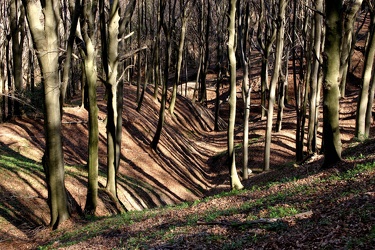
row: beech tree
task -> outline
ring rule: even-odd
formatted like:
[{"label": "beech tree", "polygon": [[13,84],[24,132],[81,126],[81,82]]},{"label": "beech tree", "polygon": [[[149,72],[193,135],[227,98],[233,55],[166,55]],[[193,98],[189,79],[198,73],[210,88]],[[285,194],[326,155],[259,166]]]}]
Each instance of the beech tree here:
[{"label": "beech tree", "polygon": [[243,185],[242,185],[237,173],[235,158],[234,139],[234,133],[236,110],[236,79],[237,75],[236,70],[235,42],[236,32],[235,26],[236,18],[236,0],[229,0],[229,11],[228,15],[229,19],[228,26],[228,34],[229,32],[228,41],[228,50],[230,73],[230,90],[229,103],[230,107],[229,111],[228,134],[228,156],[229,162],[230,184],[232,189],[243,189]]},{"label": "beech tree", "polygon": [[323,89],[323,136],[324,158],[323,168],[330,167],[341,160],[342,144],[341,144],[339,120],[339,101],[340,93],[339,88],[340,48],[342,33],[341,23],[342,13],[342,0],[325,0],[326,7],[325,11],[326,19],[326,33],[323,68],[324,72]]},{"label": "beech tree", "polygon": [[271,137],[273,121],[273,117],[275,98],[276,88],[279,76],[280,69],[282,61],[281,62],[282,58],[284,43],[285,19],[285,13],[286,7],[288,0],[279,0],[278,6],[279,10],[277,20],[276,51],[274,68],[270,85],[270,91],[268,103],[268,109],[267,118],[265,139],[264,158],[264,170],[269,170],[270,164],[270,159]]},{"label": "beech tree", "polygon": [[[98,147],[99,137],[98,118],[97,95],[97,76],[96,55],[97,55],[95,47],[96,43],[96,23],[95,21],[98,8],[98,0],[85,0],[83,3],[83,8],[80,26],[81,30],[77,31],[78,35],[77,38],[81,56],[83,60],[84,71],[88,93],[89,136],[88,145],[88,158],[87,162],[88,168],[88,185],[85,209],[85,213],[90,214],[95,214],[97,205],[98,189]],[[75,7],[77,9],[82,9],[78,0]],[[82,39],[78,38],[82,35]]]},{"label": "beech tree", "polygon": [[102,50],[102,57],[104,70],[106,74],[106,80],[104,81],[107,91],[107,178],[106,189],[111,194],[113,199],[117,201],[117,179],[116,177],[120,162],[122,129],[123,91],[123,85],[122,74],[120,74],[118,69],[121,56],[119,54],[119,43],[125,33],[125,29],[129,23],[136,5],[136,0],[131,0],[126,7],[124,14],[120,17],[120,5],[118,0],[111,1],[109,14],[108,27],[104,12],[104,0],[100,0],[100,7]]},{"label": "beech tree", "polygon": [[356,126],[355,135],[358,139],[362,141],[369,137],[369,133],[371,122],[373,101],[374,91],[374,71],[375,43],[375,12],[373,4],[370,0],[368,3],[371,10],[370,13],[370,23],[368,39],[365,55],[364,69],[362,75],[362,87],[359,93],[358,103],[357,105]]},{"label": "beech tree", "polygon": [[41,1],[29,0],[22,0],[32,36],[34,41],[35,49],[41,70],[44,93],[44,112],[45,134],[46,145],[43,159],[43,163],[48,191],[48,204],[50,209],[51,215],[50,225],[55,229],[64,221],[70,217],[64,179],[64,165],[61,132],[61,118],[59,97],[60,97],[58,64],[59,42],[59,34],[58,29],[60,13],[60,1],[56,0],[45,0]]},{"label": "beech tree", "polygon": [[250,53],[251,49],[247,50],[248,49],[247,45],[250,31],[250,6],[249,2],[246,3],[245,10],[244,14],[242,14],[242,8],[239,1],[237,2],[238,6],[237,8],[238,14],[238,21],[239,25],[238,30],[238,39],[239,51],[241,58],[243,74],[242,85],[242,96],[244,108],[243,123],[244,130],[243,135],[243,164],[242,175],[243,179],[248,179],[249,170],[248,167],[248,162],[249,156],[248,152],[249,142],[248,138],[249,136],[249,123],[250,109],[251,87],[249,81],[249,62],[248,53]]},{"label": "beech tree", "polygon": [[315,3],[315,9],[313,26],[312,31],[313,36],[312,47],[312,65],[310,81],[309,113],[307,147],[308,153],[312,154],[317,152],[317,138],[318,120],[320,93],[321,84],[319,82],[321,70],[321,62],[322,40],[323,18],[322,14],[323,12],[323,0],[316,0]]},{"label": "beech tree", "polygon": [[24,7],[23,9],[20,0],[10,0],[10,24],[11,30],[12,48],[13,70],[12,74],[14,81],[13,93],[14,103],[14,115],[21,115],[20,99],[20,95],[23,89],[23,71],[22,62],[23,50],[23,46],[25,35],[25,22]]}]

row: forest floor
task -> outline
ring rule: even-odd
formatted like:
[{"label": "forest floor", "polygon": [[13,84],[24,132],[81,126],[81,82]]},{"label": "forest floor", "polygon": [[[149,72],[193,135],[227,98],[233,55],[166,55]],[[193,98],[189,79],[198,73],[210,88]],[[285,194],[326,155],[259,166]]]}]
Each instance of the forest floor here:
[{"label": "forest floor", "polygon": [[[43,121],[40,115],[18,118],[0,125],[0,249],[54,248],[81,249],[238,249],[276,249],[280,248],[297,249],[371,249],[375,243],[375,181],[374,176],[375,144],[373,138],[359,145],[354,138],[355,111],[358,88],[354,83],[349,86],[346,98],[341,99],[340,114],[344,161],[330,170],[320,170],[323,156],[317,155],[303,164],[295,164],[295,131],[296,115],[292,105],[286,107],[282,131],[272,135],[271,171],[262,172],[265,122],[260,119],[259,92],[255,86],[252,95],[250,134],[250,168],[253,172],[248,180],[242,180],[246,190],[230,193],[228,168],[226,162],[226,130],[213,131],[214,76],[210,75],[207,108],[179,95],[174,116],[167,114],[162,136],[156,152],[151,150],[149,146],[156,128],[160,103],[153,99],[150,85],[141,112],[135,111],[136,87],[132,85],[125,86],[121,164],[118,182],[118,192],[121,208],[113,204],[104,190],[106,180],[105,101],[99,100],[100,140],[99,155],[100,160],[98,217],[83,218],[78,215],[85,203],[87,174],[86,170],[87,148],[87,112],[81,108],[79,98],[64,108],[63,128],[64,152],[66,167],[66,186],[72,206],[73,217],[56,231],[48,229],[49,211],[46,200],[47,195],[41,163],[44,145]],[[236,128],[236,158],[238,170],[242,168],[242,148],[241,101],[239,98]],[[228,104],[224,101],[221,107],[221,126],[225,126]],[[224,84],[220,98],[225,101],[228,86]],[[318,145],[321,139],[320,131]]]}]

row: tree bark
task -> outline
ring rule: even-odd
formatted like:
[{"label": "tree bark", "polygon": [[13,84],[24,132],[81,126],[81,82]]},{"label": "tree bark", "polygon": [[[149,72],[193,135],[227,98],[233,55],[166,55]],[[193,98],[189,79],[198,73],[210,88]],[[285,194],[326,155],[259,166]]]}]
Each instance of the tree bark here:
[{"label": "tree bark", "polygon": [[[93,0],[89,1],[86,1],[83,7],[83,13],[80,26],[83,37],[82,43],[78,44],[83,61],[85,78],[87,87],[89,124],[88,158],[87,164],[88,166],[88,184],[85,209],[85,213],[94,215],[96,211],[98,194],[98,145],[99,139],[98,118],[97,95],[97,79],[96,52],[95,48],[96,40],[96,27],[95,20],[98,7],[98,3],[97,0]],[[75,8],[77,10],[81,9],[80,3],[77,0]],[[75,13],[76,16],[79,13]],[[71,29],[71,35],[73,30]]]},{"label": "tree bark", "polygon": [[248,179],[249,171],[248,167],[249,149],[249,123],[250,107],[251,87],[249,83],[249,61],[247,57],[247,44],[249,35],[250,13],[249,3],[246,4],[246,11],[243,17],[241,9],[240,1],[237,1],[238,7],[237,9],[239,14],[238,41],[242,64],[243,71],[242,90],[242,95],[244,108],[243,121],[244,130],[243,131],[243,163],[242,176],[244,180]]},{"label": "tree bark", "polygon": [[228,41],[228,49],[230,72],[230,95],[229,100],[230,110],[228,128],[228,153],[230,177],[230,182],[231,188],[236,190],[243,189],[243,185],[242,185],[237,173],[235,158],[234,139],[234,131],[236,111],[236,67],[235,46],[235,42],[236,32],[235,28],[236,12],[236,0],[229,0],[229,5],[230,5],[228,14],[229,18],[228,29],[229,34]]},{"label": "tree bark", "polygon": [[21,104],[18,100],[20,95],[22,94],[23,88],[23,69],[22,65],[23,43],[25,35],[24,8],[20,8],[21,4],[18,0],[10,0],[10,20],[12,43],[12,47],[13,57],[12,55],[13,63],[13,68],[14,88],[15,94],[13,95],[17,98],[14,99],[14,115],[18,116],[21,115]]},{"label": "tree bark", "polygon": [[[106,48],[102,48],[104,53],[102,56],[108,64],[104,64],[106,75],[106,81],[105,83],[108,95],[107,100],[107,177],[106,190],[111,194],[113,199],[117,201],[117,178],[116,178],[119,167],[120,159],[122,124],[122,97],[122,81],[119,77],[118,71],[119,59],[119,40],[125,32],[125,28],[130,21],[136,4],[136,0],[129,2],[122,18],[120,17],[118,0],[115,0],[110,3],[110,10],[108,24],[108,37],[106,33],[102,34],[102,41],[106,40]],[[103,12],[104,2],[100,3],[101,14]],[[105,27],[105,21],[101,20],[101,24]],[[105,17],[103,13],[101,17]]]},{"label": "tree bark", "polygon": [[341,78],[340,87],[340,93],[341,97],[345,97],[346,82],[348,70],[350,63],[352,51],[353,40],[356,37],[353,37],[354,31],[354,27],[355,19],[356,15],[362,4],[363,0],[352,0],[350,1],[345,1],[346,6],[344,15],[343,28],[343,37],[341,46],[340,67],[340,80]]},{"label": "tree bark", "polygon": [[[365,140],[370,135],[366,131],[366,113],[371,111],[371,109],[368,109],[368,104],[370,104],[369,100],[371,96],[370,88],[370,84],[373,80],[372,81],[373,74],[373,70],[375,51],[375,13],[371,13],[371,23],[369,36],[369,40],[367,44],[366,54],[365,58],[364,67],[362,78],[362,87],[359,93],[357,108],[356,125],[355,136],[361,141]],[[370,107],[372,105],[372,101],[371,103]]]},{"label": "tree bark", "polygon": [[163,27],[164,32],[166,41],[165,42],[166,49],[164,71],[164,75],[163,73],[164,78],[162,83],[161,104],[159,114],[159,118],[156,131],[150,146],[154,150],[156,150],[159,142],[163,126],[164,126],[165,113],[167,88],[170,62],[171,50],[171,36],[170,23],[168,26],[165,24],[164,17],[164,12],[166,5],[166,0],[160,0],[160,26]]},{"label": "tree bark", "polygon": [[285,11],[287,3],[287,0],[279,0],[279,8],[277,28],[276,48],[275,55],[276,53],[275,60],[274,69],[270,85],[270,94],[268,104],[268,110],[266,128],[265,142],[264,161],[264,170],[268,171],[270,167],[270,158],[271,138],[273,121],[273,117],[275,98],[276,86],[278,81],[280,69],[282,61],[283,48],[284,44],[285,20]]},{"label": "tree bark", "polygon": [[[179,83],[180,85],[180,80],[182,64],[183,55],[185,38],[188,19],[187,10],[188,12],[188,6],[184,6],[186,7],[183,9],[181,30],[179,43],[178,52],[177,64],[175,76],[175,80],[173,86],[172,96],[169,107],[169,111],[172,116],[173,116],[177,94],[177,87]],[[182,90],[181,93],[182,95]]]},{"label": "tree bark", "polygon": [[327,168],[332,166],[341,160],[342,145],[341,143],[339,123],[339,101],[340,93],[339,88],[340,48],[342,34],[341,32],[342,0],[326,0],[326,36],[323,68],[324,72],[323,89],[323,133],[324,155],[324,159],[323,168]]},{"label": "tree bark", "polygon": [[312,54],[313,52],[313,63],[312,68],[310,85],[309,112],[308,137],[307,149],[309,154],[317,153],[317,137],[318,117],[317,113],[319,112],[318,105],[320,104],[316,101],[319,99],[318,94],[318,83],[320,71],[320,59],[322,45],[321,45],[323,21],[323,16],[320,14],[323,13],[323,0],[316,0],[315,3],[315,7],[317,11],[315,12],[314,16],[313,49]]},{"label": "tree bark", "polygon": [[[37,55],[41,69],[43,79],[45,112],[45,126],[46,148],[43,159],[47,185],[48,189],[48,201],[51,212],[51,218],[50,225],[55,229],[64,221],[70,217],[67,198],[64,181],[64,168],[62,144],[61,133],[61,121],[59,97],[60,96],[58,66],[59,35],[58,30],[60,1],[54,0],[47,0],[40,3],[33,0],[23,0],[36,51],[38,51]],[[44,18],[43,22],[39,19],[43,11]]]}]

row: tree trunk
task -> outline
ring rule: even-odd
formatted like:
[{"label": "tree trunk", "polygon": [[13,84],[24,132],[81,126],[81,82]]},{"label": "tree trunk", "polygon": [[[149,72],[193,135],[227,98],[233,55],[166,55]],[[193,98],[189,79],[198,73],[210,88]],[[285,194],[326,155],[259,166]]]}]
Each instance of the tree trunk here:
[{"label": "tree trunk", "polygon": [[[45,97],[44,101],[45,111],[45,126],[46,148],[43,159],[47,185],[48,189],[48,201],[51,212],[51,219],[50,224],[55,230],[59,224],[69,218],[68,204],[64,181],[64,168],[62,144],[61,133],[61,121],[59,97],[60,95],[59,85],[58,62],[59,36],[58,29],[59,5],[60,1],[50,0],[43,1],[43,7],[33,0],[22,0],[26,9],[27,17],[36,49],[39,53],[37,54],[42,73],[44,90]],[[43,22],[39,19],[43,12],[44,18]]]},{"label": "tree trunk", "polygon": [[19,97],[22,93],[23,89],[23,69],[22,64],[23,44],[25,33],[24,13],[24,9],[20,8],[21,4],[18,0],[10,0],[10,20],[12,43],[12,47],[13,57],[12,55],[13,63],[13,68],[14,88],[15,93],[14,106],[14,115],[18,116],[21,115],[21,105],[19,101],[18,102]]},{"label": "tree trunk", "polygon": [[[95,48],[96,40],[96,28],[95,19],[97,11],[98,3],[96,0],[91,1],[86,1],[83,7],[83,15],[84,17],[80,26],[82,31],[78,32],[83,34],[83,42],[78,44],[83,61],[85,78],[86,81],[88,102],[89,128],[88,155],[88,159],[87,163],[88,167],[88,184],[85,211],[86,214],[94,215],[96,211],[98,192],[98,144],[99,140],[98,119],[97,94],[97,79],[96,52]],[[80,3],[77,1],[75,7],[76,11],[81,9]],[[71,29],[71,35],[73,30]]]},{"label": "tree trunk", "polygon": [[246,4],[246,12],[244,16],[242,16],[241,6],[239,0],[238,2],[239,24],[238,31],[238,41],[242,64],[243,70],[242,93],[243,103],[244,107],[243,124],[244,128],[243,135],[243,163],[242,176],[244,180],[248,179],[249,172],[248,165],[248,160],[249,156],[248,152],[249,142],[249,123],[250,107],[251,87],[249,83],[249,64],[247,56],[247,44],[249,35],[250,13],[249,3]]},{"label": "tree trunk", "polygon": [[166,2],[162,0],[160,0],[160,23],[161,27],[163,27],[165,35],[166,50],[164,70],[164,79],[162,83],[161,104],[159,114],[159,118],[156,131],[150,146],[154,150],[156,150],[159,142],[162,130],[164,123],[165,116],[166,98],[168,81],[169,69],[171,50],[171,43],[170,39],[171,37],[170,30],[170,26],[166,27],[168,26],[164,23],[164,12],[166,4]]},{"label": "tree trunk", "polygon": [[[180,39],[179,42],[178,54],[177,65],[175,76],[175,80],[173,86],[172,96],[169,107],[169,111],[172,116],[173,116],[174,110],[177,94],[177,87],[179,83],[180,85],[180,78],[181,74],[182,62],[184,48],[184,44],[186,32],[188,18],[187,14],[188,8],[186,5],[183,11],[182,20]],[[181,93],[182,95],[182,90]]]},{"label": "tree trunk", "polygon": [[340,80],[341,78],[340,87],[340,93],[341,97],[345,97],[346,80],[347,78],[348,68],[350,64],[352,47],[354,36],[353,38],[354,31],[354,27],[355,19],[356,15],[362,4],[362,0],[353,0],[349,1],[345,1],[344,3],[346,6],[344,15],[343,32],[343,36],[341,45],[340,66]]},{"label": "tree trunk", "polygon": [[319,112],[318,105],[320,104],[316,101],[319,99],[318,94],[318,82],[320,71],[320,62],[322,34],[323,20],[321,13],[323,13],[323,0],[316,0],[315,3],[315,7],[317,11],[314,15],[313,50],[313,62],[311,76],[310,87],[309,110],[308,138],[307,149],[309,154],[317,153],[317,135],[318,117],[317,113]]},{"label": "tree trunk", "polygon": [[230,95],[229,100],[230,110],[228,128],[228,157],[229,161],[230,181],[231,188],[236,190],[243,189],[243,185],[242,185],[237,173],[235,158],[234,139],[234,131],[236,111],[236,67],[235,46],[235,42],[236,32],[235,28],[236,12],[236,0],[230,0],[229,3],[230,4],[228,16],[229,16],[228,30],[229,34],[228,41],[228,51],[230,67]]},{"label": "tree trunk", "polygon": [[[266,107],[268,84],[268,65],[269,61],[268,60],[270,56],[272,47],[274,42],[276,38],[276,30],[271,22],[269,17],[273,14],[266,11],[270,11],[270,8],[272,8],[265,3],[265,0],[260,0],[260,11],[258,24],[257,37],[258,44],[262,54],[261,75],[261,109],[262,107],[261,115],[261,119],[264,120],[266,115]],[[274,4],[272,2],[270,5]]]},{"label": "tree trunk", "polygon": [[264,170],[268,171],[270,167],[270,158],[271,140],[273,117],[275,98],[276,86],[278,81],[280,69],[282,61],[283,48],[284,44],[285,19],[285,11],[287,3],[287,0],[279,0],[279,8],[277,28],[276,51],[274,69],[270,85],[270,94],[268,104],[268,109],[266,131],[265,140],[264,163]]},{"label": "tree trunk", "polygon": [[[130,21],[136,4],[136,0],[129,2],[122,18],[120,18],[119,7],[119,0],[115,0],[110,3],[110,9],[108,25],[108,38],[106,34],[102,34],[102,39],[107,41],[105,50],[103,47],[103,58],[106,58],[108,64],[104,65],[107,76],[105,84],[106,86],[108,96],[107,101],[107,177],[106,190],[111,194],[113,199],[117,202],[117,178],[116,178],[119,167],[121,150],[122,118],[122,111],[123,107],[122,102],[123,95],[122,94],[122,81],[119,77],[118,71],[119,59],[119,39],[123,36],[126,27]],[[100,8],[104,7],[104,2],[100,4]],[[102,21],[103,26],[106,23]]]},{"label": "tree trunk", "polygon": [[340,51],[341,36],[342,36],[341,28],[342,6],[342,0],[326,0],[326,28],[325,53],[323,68],[325,75],[323,82],[323,133],[324,155],[324,160],[323,167],[326,168],[330,167],[341,160],[342,145],[341,142],[339,126],[339,99],[340,95],[339,86]]},{"label": "tree trunk", "polygon": [[355,136],[361,141],[365,140],[370,135],[366,131],[366,114],[368,111],[371,115],[372,109],[372,99],[370,103],[371,94],[370,87],[370,82],[372,85],[373,79],[372,79],[374,72],[373,67],[374,63],[375,49],[375,14],[373,11],[371,14],[371,23],[369,36],[369,40],[367,44],[366,54],[365,58],[364,67],[362,78],[362,88],[359,94],[357,108],[356,125]]},{"label": "tree trunk", "polygon": [[70,7],[72,23],[71,24],[70,31],[66,47],[66,55],[63,67],[63,74],[61,88],[60,104],[63,106],[66,99],[67,87],[68,87],[71,69],[71,60],[73,51],[73,47],[75,36],[77,26],[80,13],[81,13],[81,7],[80,0],[75,0],[75,3],[73,7],[73,1],[70,1]]}]

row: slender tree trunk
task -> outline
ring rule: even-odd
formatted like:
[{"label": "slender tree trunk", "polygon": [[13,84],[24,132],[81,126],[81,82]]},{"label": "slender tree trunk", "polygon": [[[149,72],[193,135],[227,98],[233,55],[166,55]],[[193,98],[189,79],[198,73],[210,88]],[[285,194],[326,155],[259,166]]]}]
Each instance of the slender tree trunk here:
[{"label": "slender tree trunk", "polygon": [[284,67],[280,67],[279,88],[278,109],[276,125],[276,132],[280,132],[282,129],[283,114],[285,106],[288,86],[288,74],[289,54],[289,48],[286,48],[285,55],[286,60],[285,61],[285,69],[282,68]]},{"label": "slender tree trunk", "polygon": [[248,161],[249,155],[248,151],[249,143],[249,123],[250,107],[251,87],[249,83],[249,64],[247,56],[247,42],[249,36],[250,12],[249,3],[246,4],[246,11],[244,15],[242,14],[240,2],[238,1],[238,13],[239,18],[238,37],[241,58],[243,70],[242,95],[244,108],[243,123],[244,128],[243,135],[243,164],[242,175],[243,179],[248,179],[249,172],[248,165]]},{"label": "slender tree trunk", "polygon": [[340,87],[340,91],[341,97],[345,97],[345,93],[346,83],[348,68],[350,64],[352,47],[354,36],[353,38],[354,31],[354,27],[355,19],[356,15],[362,4],[362,0],[352,0],[350,1],[345,1],[346,6],[344,15],[343,30],[343,35],[341,47],[340,66],[340,80],[341,78]]},{"label": "slender tree trunk", "polygon": [[[120,157],[122,125],[122,97],[123,99],[122,92],[123,88],[122,81],[119,77],[118,71],[119,59],[119,38],[121,38],[125,31],[126,27],[130,21],[136,4],[136,0],[130,1],[126,7],[125,13],[121,19],[119,9],[119,0],[115,0],[110,3],[110,11],[108,23],[108,38],[104,33],[102,38],[107,40],[107,46],[104,52],[103,58],[106,58],[108,64],[104,66],[107,74],[106,85],[108,97],[107,100],[107,177],[106,190],[111,194],[113,199],[117,201],[117,178],[116,178],[119,167]],[[99,8],[104,7],[104,3],[101,3]],[[102,21],[103,25],[106,23]]]},{"label": "slender tree trunk", "polygon": [[66,54],[65,61],[63,67],[63,74],[61,88],[61,93],[60,102],[62,106],[63,106],[66,99],[67,89],[68,87],[71,74],[70,75],[71,69],[71,60],[73,51],[73,47],[75,38],[76,30],[80,13],[81,13],[81,7],[80,0],[75,0],[75,4],[72,0],[70,2],[70,11],[72,11],[71,17],[72,21],[69,33],[69,35],[66,47]]},{"label": "slender tree trunk", "polygon": [[21,116],[21,105],[18,100],[23,90],[23,69],[22,64],[23,44],[25,33],[24,10],[21,6],[20,0],[10,0],[10,20],[11,30],[12,44],[12,48],[13,56],[12,54],[13,64],[13,68],[14,88],[15,93],[14,96],[16,97],[14,101],[14,115]]},{"label": "slender tree trunk", "polygon": [[[207,85],[206,76],[207,74],[210,49],[209,45],[210,43],[209,38],[211,22],[211,5],[210,1],[207,1],[207,7],[206,24],[206,28],[202,30],[205,30],[204,41],[205,43],[203,51],[204,51],[204,55],[202,55],[202,64],[200,77],[201,81],[200,82],[201,84],[199,101],[204,104],[207,100]],[[203,15],[205,12],[203,9],[202,11]]]},{"label": "slender tree trunk", "polygon": [[[61,119],[59,97],[60,96],[58,66],[58,51],[59,45],[58,20],[60,8],[60,2],[55,0],[48,0],[44,1],[43,10],[43,14],[37,3],[33,0],[22,0],[26,10],[27,17],[35,46],[42,74],[45,98],[44,100],[45,112],[45,126],[46,148],[43,160],[48,190],[48,201],[51,212],[51,218],[50,225],[55,229],[64,221],[70,217],[67,198],[64,181],[64,166],[62,145],[61,132]],[[39,18],[44,15],[43,23]]]},{"label": "slender tree trunk", "polygon": [[[89,128],[88,157],[88,184],[85,209],[85,214],[95,214],[97,205],[98,189],[98,145],[99,139],[98,118],[97,95],[97,79],[96,52],[95,48],[96,42],[96,28],[95,19],[98,7],[98,3],[97,0],[92,0],[90,1],[86,1],[83,7],[83,16],[82,23],[80,26],[82,30],[83,39],[82,43],[78,44],[82,58],[83,58],[84,72],[86,81],[88,102]],[[76,2],[75,10],[81,9],[80,3]],[[72,35],[73,28],[71,32]]]},{"label": "slender tree trunk", "polygon": [[169,24],[168,27],[164,22],[164,11],[166,3],[165,0],[160,0],[160,17],[161,25],[164,29],[164,30],[166,41],[165,40],[166,46],[166,50],[164,70],[164,80],[162,83],[161,104],[159,114],[159,118],[156,132],[151,143],[151,149],[156,150],[159,142],[162,130],[164,123],[165,116],[166,100],[167,88],[170,62],[171,50],[171,40],[170,42],[171,36],[170,32],[170,28]]},{"label": "slender tree trunk", "polygon": [[323,83],[323,133],[324,155],[324,160],[323,167],[325,168],[330,167],[341,160],[342,145],[341,142],[339,126],[339,99],[340,95],[339,88],[340,49],[341,37],[342,36],[341,29],[342,5],[342,0],[326,0],[326,26],[325,55],[323,68],[325,75]]},{"label": "slender tree trunk", "polygon": [[316,146],[317,138],[317,129],[318,121],[317,121],[319,109],[318,108],[319,103],[316,101],[319,99],[318,94],[318,81],[320,73],[320,62],[322,34],[323,20],[321,13],[323,13],[323,0],[315,0],[315,7],[317,11],[314,15],[314,20],[313,53],[313,63],[312,67],[310,87],[309,112],[308,137],[308,142],[307,147],[309,155],[317,152],[317,144]]},{"label": "slender tree trunk", "polygon": [[[276,28],[274,28],[272,23],[270,23],[269,16],[273,15],[267,12],[272,8],[265,3],[265,0],[260,0],[260,11],[258,24],[257,37],[258,43],[262,54],[261,75],[261,119],[264,120],[266,115],[266,107],[268,84],[268,67],[269,62],[268,60],[270,56],[272,47],[274,42],[276,38]],[[270,4],[271,5],[273,4],[273,0]]]},{"label": "slender tree trunk", "polygon": [[370,83],[372,83],[372,79],[374,70],[373,70],[375,51],[375,14],[371,12],[371,23],[369,36],[369,40],[367,44],[366,54],[365,59],[364,68],[362,78],[362,88],[359,94],[357,109],[356,124],[355,136],[362,141],[370,135],[366,133],[366,114],[368,111],[371,112],[371,109],[368,110],[368,106],[372,106],[372,102],[370,103],[371,92],[370,89]]},{"label": "slender tree trunk", "polygon": [[[184,45],[185,38],[188,18],[187,14],[188,8],[188,6],[186,6],[183,11],[182,21],[180,38],[179,43],[178,54],[177,65],[174,84],[173,85],[172,97],[170,102],[169,109],[170,114],[173,116],[174,110],[177,94],[177,87],[179,83],[180,85],[180,80],[182,64]],[[182,95],[182,90],[181,93]]]},{"label": "slender tree trunk", "polygon": [[268,104],[267,124],[266,126],[264,162],[264,170],[268,171],[270,167],[270,158],[271,140],[273,117],[275,98],[276,86],[278,81],[280,69],[282,61],[283,48],[284,44],[285,19],[285,11],[287,3],[287,0],[279,0],[279,8],[277,28],[276,51],[274,69],[270,85],[270,94]]},{"label": "slender tree trunk", "polygon": [[235,42],[236,32],[235,28],[236,10],[236,0],[229,0],[229,5],[230,5],[228,14],[229,18],[228,29],[229,34],[228,41],[228,49],[230,68],[230,95],[229,99],[230,111],[228,127],[228,156],[230,167],[229,165],[230,177],[230,184],[232,189],[243,189],[243,185],[242,185],[237,173],[235,158],[234,139],[234,133],[236,110],[236,67],[235,46]]}]

